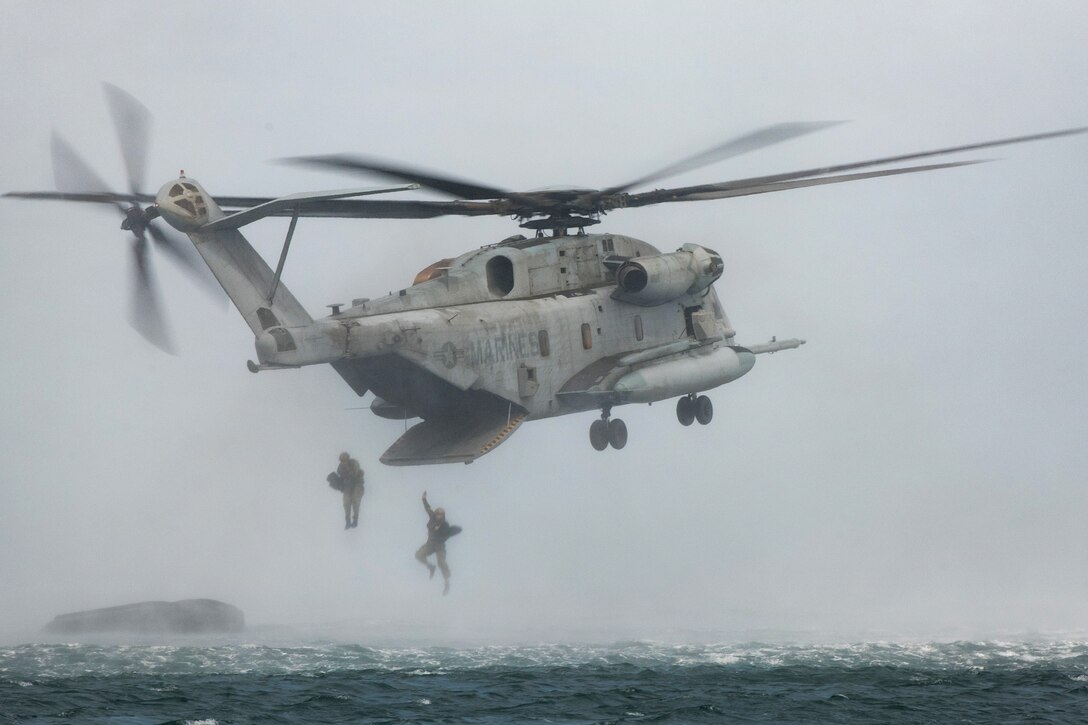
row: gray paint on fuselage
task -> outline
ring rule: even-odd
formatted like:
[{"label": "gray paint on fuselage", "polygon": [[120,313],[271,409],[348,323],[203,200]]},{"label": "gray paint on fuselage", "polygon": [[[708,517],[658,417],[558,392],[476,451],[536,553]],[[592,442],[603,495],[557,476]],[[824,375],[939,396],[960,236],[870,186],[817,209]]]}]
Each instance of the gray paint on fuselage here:
[{"label": "gray paint on fuselage", "polygon": [[[349,326],[348,356],[358,359],[380,355],[394,355],[381,364],[364,366],[369,374],[383,379],[368,386],[388,402],[418,410],[424,395],[462,399],[455,391],[482,390],[525,408],[531,420],[572,412],[571,401],[563,403],[556,395],[569,380],[601,359],[648,348],[687,337],[684,308],[703,305],[720,309],[713,288],[703,295],[687,296],[653,307],[637,306],[611,299],[613,272],[601,262],[609,255],[633,257],[660,253],[648,243],[618,235],[586,235],[569,237],[522,240],[484,247],[452,260],[444,275],[350,308],[330,318]],[[393,385],[389,360],[403,358],[451,386],[447,396],[425,376],[419,381],[401,386]],[[498,255],[509,259],[513,273],[512,286],[505,296],[487,279],[488,262]],[[520,396],[518,367],[534,368],[537,385],[532,395]],[[583,346],[582,325],[589,324],[590,350]],[[533,271],[550,267],[559,271],[556,275],[533,275]],[[549,355],[543,355],[540,342],[542,333],[547,334]],[[641,318],[642,340],[637,339],[635,317]],[[718,320],[719,329],[729,325],[723,318]]]}]

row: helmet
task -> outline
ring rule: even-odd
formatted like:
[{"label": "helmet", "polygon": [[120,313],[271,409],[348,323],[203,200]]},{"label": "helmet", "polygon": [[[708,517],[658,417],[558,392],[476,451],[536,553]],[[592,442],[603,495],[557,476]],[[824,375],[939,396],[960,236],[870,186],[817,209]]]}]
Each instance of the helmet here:
[{"label": "helmet", "polygon": [[444,516],[445,515],[445,511],[443,507],[436,507],[434,511],[435,514],[440,516]]},{"label": "helmet", "polygon": [[340,462],[341,461],[346,461],[350,459],[350,455],[346,452],[342,452],[339,457]]}]

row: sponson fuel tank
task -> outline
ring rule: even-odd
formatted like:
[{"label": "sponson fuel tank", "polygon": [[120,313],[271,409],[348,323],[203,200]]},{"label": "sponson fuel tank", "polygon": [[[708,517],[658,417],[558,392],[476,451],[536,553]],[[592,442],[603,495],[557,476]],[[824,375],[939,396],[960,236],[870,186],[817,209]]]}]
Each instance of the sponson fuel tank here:
[{"label": "sponson fuel tank", "polygon": [[650,402],[707,390],[732,381],[746,374],[755,365],[755,355],[747,349],[738,347],[720,347],[707,352],[689,353],[677,358],[654,364],[629,373],[618,380],[613,389],[617,397],[625,403]]}]

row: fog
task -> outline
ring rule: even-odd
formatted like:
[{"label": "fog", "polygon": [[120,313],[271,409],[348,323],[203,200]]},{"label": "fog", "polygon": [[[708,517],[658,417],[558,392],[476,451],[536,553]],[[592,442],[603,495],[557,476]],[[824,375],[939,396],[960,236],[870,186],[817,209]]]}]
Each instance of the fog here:
[{"label": "fog", "polygon": [[[711,426],[680,427],[669,402],[616,409],[631,433],[627,449],[597,453],[587,443],[592,412],[530,423],[474,465],[386,468],[376,460],[405,426],[375,417],[329,367],[251,374],[252,336],[233,308],[213,303],[161,256],[152,260],[180,355],[161,354],[128,327],[129,238],[107,210],[63,203],[0,201],[0,365],[0,639],[25,640],[58,613],[149,599],[218,598],[241,607],[253,627],[315,628],[364,641],[397,633],[430,641],[733,637],[974,637],[1085,631],[1088,384],[1084,374],[1088,135],[975,153],[998,161],[964,168],[737,199],[614,211],[597,226],[672,250],[689,241],[718,249],[728,265],[717,289],[743,344],[801,336],[804,348],[761,357],[749,376],[709,393],[717,411]],[[182,168],[214,194],[271,196],[361,184],[357,179],[269,162],[296,155],[359,151],[511,189],[617,184],[738,134],[781,121],[850,120],[831,129],[668,180],[667,186],[724,180],[1088,124],[1088,10],[1082,3],[770,2],[353,3],[93,4],[7,1],[0,26],[0,191],[54,189],[48,139],[55,128],[119,191],[125,177],[100,82],[108,80],[135,95],[156,115],[147,181],[152,192]],[[283,281],[315,317],[329,304],[401,289],[423,266],[519,232],[511,219],[449,219],[418,221],[301,220]],[[422,490],[465,531],[448,544],[453,589],[447,598],[412,556],[425,537]],[[323,481],[344,449],[363,463],[368,483],[358,530],[343,531],[340,497]],[[268,260],[277,255],[287,222],[266,219],[243,231]]]}]

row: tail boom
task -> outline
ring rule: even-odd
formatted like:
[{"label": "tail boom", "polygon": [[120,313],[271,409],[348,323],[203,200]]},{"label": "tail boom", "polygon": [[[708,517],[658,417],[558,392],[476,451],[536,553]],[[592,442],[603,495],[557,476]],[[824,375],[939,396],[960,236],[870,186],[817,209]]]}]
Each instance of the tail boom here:
[{"label": "tail boom", "polygon": [[205,230],[204,226],[226,216],[213,199],[196,181],[182,177],[164,185],[155,199],[161,215],[170,225],[187,234],[211,271],[256,336],[260,336],[273,328],[306,326],[313,322],[311,317],[282,283],[273,291],[273,273],[270,267],[236,228]]}]

